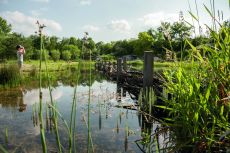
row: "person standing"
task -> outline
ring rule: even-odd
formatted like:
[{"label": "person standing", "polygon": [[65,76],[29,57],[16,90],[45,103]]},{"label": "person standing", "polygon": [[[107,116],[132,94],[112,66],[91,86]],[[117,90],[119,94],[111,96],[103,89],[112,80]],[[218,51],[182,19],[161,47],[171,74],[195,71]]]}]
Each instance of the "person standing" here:
[{"label": "person standing", "polygon": [[23,55],[25,54],[25,50],[23,46],[19,45],[16,46],[17,52],[17,57],[19,69],[21,70],[21,69],[23,65]]}]

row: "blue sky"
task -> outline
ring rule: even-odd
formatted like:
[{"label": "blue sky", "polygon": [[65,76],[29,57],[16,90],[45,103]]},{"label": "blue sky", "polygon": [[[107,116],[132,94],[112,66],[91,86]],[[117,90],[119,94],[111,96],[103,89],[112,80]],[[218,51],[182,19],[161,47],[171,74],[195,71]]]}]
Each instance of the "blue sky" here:
[{"label": "blue sky", "polygon": [[[82,38],[84,31],[88,31],[91,37],[96,41],[110,41],[124,39],[136,38],[139,32],[144,31],[150,28],[155,28],[159,26],[161,21],[170,21],[168,22],[178,21],[179,17],[179,11],[183,11],[184,17],[187,21],[191,22],[191,17],[188,13],[189,7],[188,0],[0,0],[0,16],[4,18],[13,25],[13,30],[26,35],[34,34],[36,27],[35,22],[38,20],[47,26],[45,33],[48,35],[55,35],[59,37],[68,37],[72,36]],[[197,0],[199,7],[199,15],[202,23],[210,24],[210,18],[204,8],[203,3],[210,7],[210,0]],[[230,11],[228,3],[228,0],[215,0],[216,8],[224,12],[224,18],[226,19],[230,17]],[[189,0],[193,12],[196,13],[195,8],[195,0]]]}]

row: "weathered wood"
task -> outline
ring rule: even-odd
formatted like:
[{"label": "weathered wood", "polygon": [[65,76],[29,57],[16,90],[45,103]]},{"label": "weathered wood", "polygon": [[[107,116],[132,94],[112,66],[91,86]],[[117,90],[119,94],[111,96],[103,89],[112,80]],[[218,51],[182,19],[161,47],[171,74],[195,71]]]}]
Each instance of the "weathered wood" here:
[{"label": "weathered wood", "polygon": [[122,66],[122,58],[118,58],[117,61],[117,81],[120,81],[121,80]]},{"label": "weathered wood", "polygon": [[151,51],[145,51],[144,54],[144,64],[143,79],[143,87],[145,88],[154,86],[153,85],[153,52]]},{"label": "weathered wood", "polygon": [[123,71],[126,72],[127,70],[127,58],[125,56],[123,59]]}]

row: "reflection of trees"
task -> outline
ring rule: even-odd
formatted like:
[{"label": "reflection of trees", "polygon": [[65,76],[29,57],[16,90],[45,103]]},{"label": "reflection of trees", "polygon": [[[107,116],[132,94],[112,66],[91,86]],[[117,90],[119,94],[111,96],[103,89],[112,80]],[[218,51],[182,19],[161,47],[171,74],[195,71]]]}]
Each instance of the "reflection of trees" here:
[{"label": "reflection of trees", "polygon": [[[49,73],[50,82],[52,87],[57,87],[58,85],[58,83],[62,83],[64,85],[68,85],[73,86],[77,85],[78,72],[77,68],[73,67],[70,67],[65,70],[66,71],[61,71]],[[29,89],[37,89],[39,86],[39,80],[37,76],[33,76],[28,77],[24,80],[23,85],[24,85]],[[79,79],[78,84],[88,85],[87,86],[89,85],[89,74],[90,76],[89,70],[81,70]],[[102,82],[102,79],[103,81],[105,77],[99,73],[95,71],[92,71],[91,78],[91,86],[95,81]],[[43,88],[47,88],[48,86],[48,79],[45,73],[42,73],[42,86]]]},{"label": "reflection of trees", "polygon": [[15,89],[11,89],[6,91],[5,90],[0,92],[0,103],[3,108],[13,108],[17,109],[16,108],[21,112],[26,110],[26,104],[24,104],[23,95],[23,89],[19,88]]},{"label": "reflection of trees", "polygon": [[141,133],[142,139],[138,140],[136,140],[136,143],[140,150],[144,152],[159,152],[156,150],[159,150],[159,135],[157,134],[158,130],[158,125],[154,131],[153,130],[153,125],[155,122],[151,115],[141,113],[140,111],[138,114],[138,116],[139,124],[141,128]]}]

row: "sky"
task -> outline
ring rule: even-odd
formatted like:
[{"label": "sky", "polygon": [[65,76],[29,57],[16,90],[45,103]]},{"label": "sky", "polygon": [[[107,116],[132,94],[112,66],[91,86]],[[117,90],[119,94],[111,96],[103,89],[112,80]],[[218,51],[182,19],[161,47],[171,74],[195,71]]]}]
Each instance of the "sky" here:
[{"label": "sky", "polygon": [[[47,26],[45,29],[45,34],[50,36],[54,35],[60,37],[72,37],[82,38],[86,30],[92,38],[97,42],[102,41],[106,42],[127,39],[137,38],[139,32],[145,31],[151,28],[156,28],[160,25],[161,21],[174,22],[179,20],[179,12],[182,11],[184,15],[185,20],[192,23],[191,15],[188,14],[190,4],[192,12],[196,15],[195,0],[0,0],[0,16],[7,20],[7,22],[11,24],[14,32],[21,33],[26,36],[33,34],[37,29],[36,21],[38,20]],[[205,5],[210,8],[210,0],[196,0],[198,5],[198,12],[201,24],[205,24],[210,25],[211,21],[211,18],[203,6]],[[215,5],[216,11],[218,10],[223,11],[224,19],[229,19],[230,15],[230,10],[228,0],[215,0]]]}]

